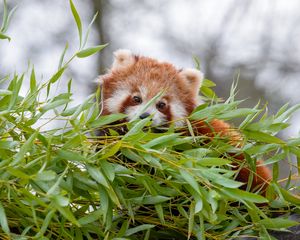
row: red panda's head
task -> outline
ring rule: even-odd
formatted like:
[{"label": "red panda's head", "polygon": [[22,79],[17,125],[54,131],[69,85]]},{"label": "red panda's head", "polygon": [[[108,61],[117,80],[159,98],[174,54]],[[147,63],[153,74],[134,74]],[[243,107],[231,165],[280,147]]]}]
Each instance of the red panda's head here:
[{"label": "red panda's head", "polygon": [[[100,76],[100,83],[102,87],[103,109],[102,115],[106,115],[112,113],[124,113],[128,115],[128,120],[135,118],[137,113],[140,113],[140,119],[152,115],[153,125],[160,125],[170,121],[177,121],[177,125],[181,125],[179,120],[189,115],[198,104],[198,94],[203,75],[199,70],[193,69],[188,69],[178,70],[172,64],[161,62],[151,58],[133,55],[129,50],[119,50],[114,53],[114,61],[112,67],[107,74]],[[162,94],[153,105],[151,105],[141,113],[141,109],[145,107],[146,103],[162,92]]]}]

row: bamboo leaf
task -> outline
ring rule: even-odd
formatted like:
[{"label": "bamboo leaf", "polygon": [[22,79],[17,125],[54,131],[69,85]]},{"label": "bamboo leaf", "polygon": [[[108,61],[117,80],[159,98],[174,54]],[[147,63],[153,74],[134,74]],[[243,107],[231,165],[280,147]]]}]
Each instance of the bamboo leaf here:
[{"label": "bamboo leaf", "polygon": [[71,161],[80,161],[78,162],[84,161],[87,159],[81,155],[77,153],[65,150],[59,150],[57,154],[60,158]]},{"label": "bamboo leaf", "polygon": [[99,210],[94,211],[79,219],[78,222],[81,225],[86,225],[90,223],[92,223],[98,220],[102,215],[102,209],[97,209]]},{"label": "bamboo leaf", "polygon": [[38,233],[37,233],[35,237],[38,238],[39,238],[44,235],[45,231],[46,232],[51,220],[53,217],[55,213],[55,209],[54,211],[53,209],[49,211],[46,216],[44,220],[43,221],[41,228]]},{"label": "bamboo leaf", "polygon": [[7,39],[9,41],[12,39],[8,36],[0,32],[0,39]]},{"label": "bamboo leaf", "polygon": [[132,202],[143,205],[153,205],[165,202],[171,199],[168,197],[156,195],[157,196],[152,196],[148,195],[150,196],[145,196],[131,199]]},{"label": "bamboo leaf", "polygon": [[13,92],[8,90],[2,89],[0,89],[0,96],[6,96],[14,94],[13,93]]},{"label": "bamboo leaf", "polygon": [[125,236],[130,236],[138,232],[143,231],[154,228],[156,226],[152,224],[142,224],[144,225],[140,225],[136,227],[128,229],[125,233]]},{"label": "bamboo leaf", "polygon": [[283,228],[287,228],[298,225],[300,224],[299,222],[293,221],[288,219],[280,218],[266,218],[268,219],[263,219],[259,221],[258,220],[258,224],[262,225],[268,229],[273,229],[277,230]]},{"label": "bamboo leaf", "polygon": [[102,185],[108,189],[109,189],[109,185],[107,180],[106,178],[100,170],[96,168],[89,165],[87,165],[87,169],[92,178]]},{"label": "bamboo leaf", "polygon": [[60,106],[67,104],[70,100],[68,99],[61,99],[54,101],[47,104],[41,107],[40,106],[40,110],[43,114],[44,113],[50,110],[55,109]]},{"label": "bamboo leaf", "polygon": [[98,119],[93,121],[89,123],[88,124],[89,127],[96,128],[104,126],[115,122],[125,118],[127,116],[124,114],[112,114],[110,115],[100,116]]},{"label": "bamboo leaf", "polygon": [[206,157],[207,158],[203,158],[197,159],[197,163],[203,166],[221,166],[231,163],[231,161],[227,159],[220,158]]},{"label": "bamboo leaf", "polygon": [[189,173],[186,171],[182,169],[179,170],[180,174],[189,185],[200,195],[201,195],[200,193],[199,186],[197,182],[193,176]]},{"label": "bamboo leaf", "polygon": [[60,58],[58,66],[58,72],[61,68],[62,70],[62,67],[65,55],[68,48],[68,43],[66,43],[65,47],[60,57]]},{"label": "bamboo leaf", "polygon": [[54,204],[55,208],[68,220],[72,223],[79,227],[80,227],[80,226],[79,222],[78,222],[73,214],[68,207],[62,207],[59,205],[55,203]]},{"label": "bamboo leaf", "polygon": [[162,136],[155,138],[147,143],[143,145],[146,148],[153,148],[153,147],[158,145],[161,144],[168,144],[166,143],[174,140],[181,134],[175,133],[172,134],[170,134]]},{"label": "bamboo leaf", "polygon": [[88,48],[80,51],[76,53],[76,56],[80,58],[84,58],[92,55],[100,51],[105,48],[108,44],[103,44],[105,45],[100,45]]},{"label": "bamboo leaf", "polygon": [[193,231],[194,225],[194,220],[195,210],[194,212],[195,208],[195,202],[192,202],[190,206],[190,212],[188,222],[188,238],[189,240]]},{"label": "bamboo leaf", "polygon": [[7,217],[5,211],[1,202],[0,203],[0,224],[2,229],[5,233],[9,235],[10,233],[9,225],[8,224]]},{"label": "bamboo leaf", "polygon": [[50,78],[49,83],[53,84],[54,83],[59,80],[62,75],[64,72],[66,68],[64,67],[60,69]]},{"label": "bamboo leaf", "polygon": [[76,23],[79,37],[79,45],[81,49],[82,41],[82,25],[80,17],[72,0],[69,0],[70,6],[74,19]]},{"label": "bamboo leaf", "polygon": [[9,165],[14,166],[20,163],[25,157],[26,153],[30,152],[31,148],[32,149],[34,141],[39,133],[38,131],[35,131],[21,147],[18,153],[16,155],[15,153],[14,159],[11,163],[11,164]]},{"label": "bamboo leaf", "polygon": [[267,199],[260,195],[255,194],[250,192],[243,191],[239,189],[223,188],[219,188],[220,192],[223,193],[229,197],[230,197],[235,200],[243,201],[247,201],[257,203],[267,203],[268,201]]},{"label": "bamboo leaf", "polygon": [[32,93],[36,91],[37,86],[35,74],[34,68],[32,68],[30,79],[30,90]]},{"label": "bamboo leaf", "polygon": [[219,116],[220,119],[224,119],[226,120],[240,117],[247,116],[251,114],[254,114],[258,112],[258,110],[250,108],[241,108],[237,109],[230,111],[224,113],[220,115]]},{"label": "bamboo leaf", "polygon": [[286,143],[282,140],[276,137],[266,133],[262,132],[254,131],[249,131],[245,130],[243,131],[248,138],[254,139],[260,142],[271,143],[283,144]]}]

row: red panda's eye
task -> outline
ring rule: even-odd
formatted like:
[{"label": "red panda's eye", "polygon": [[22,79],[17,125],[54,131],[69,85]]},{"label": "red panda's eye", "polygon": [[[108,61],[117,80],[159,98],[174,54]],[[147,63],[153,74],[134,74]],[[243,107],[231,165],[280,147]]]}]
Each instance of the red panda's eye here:
[{"label": "red panda's eye", "polygon": [[166,107],[166,103],[162,102],[158,102],[157,104],[157,108],[161,110],[162,110]]},{"label": "red panda's eye", "polygon": [[134,96],[133,99],[134,102],[138,104],[142,103],[142,98],[138,96]]}]

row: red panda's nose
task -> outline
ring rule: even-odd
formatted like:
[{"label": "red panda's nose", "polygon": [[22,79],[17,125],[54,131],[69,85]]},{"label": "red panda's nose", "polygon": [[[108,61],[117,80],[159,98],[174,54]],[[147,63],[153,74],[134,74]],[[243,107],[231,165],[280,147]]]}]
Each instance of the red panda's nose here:
[{"label": "red panda's nose", "polygon": [[148,117],[149,116],[151,115],[147,112],[142,113],[139,117],[140,119],[144,119]]}]

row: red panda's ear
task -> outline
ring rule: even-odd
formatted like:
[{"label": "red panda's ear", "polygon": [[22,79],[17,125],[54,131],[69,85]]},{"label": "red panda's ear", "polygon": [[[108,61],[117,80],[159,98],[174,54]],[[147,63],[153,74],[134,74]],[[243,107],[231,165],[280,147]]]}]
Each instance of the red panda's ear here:
[{"label": "red panda's ear", "polygon": [[114,61],[112,66],[112,70],[117,70],[124,69],[131,66],[136,62],[135,57],[131,52],[130,50],[124,49],[120,49],[114,52]]},{"label": "red panda's ear", "polygon": [[179,76],[180,74],[180,77],[188,87],[194,91],[194,94],[198,95],[199,89],[202,83],[203,77],[203,73],[200,71],[196,69],[187,68],[180,71]]}]

